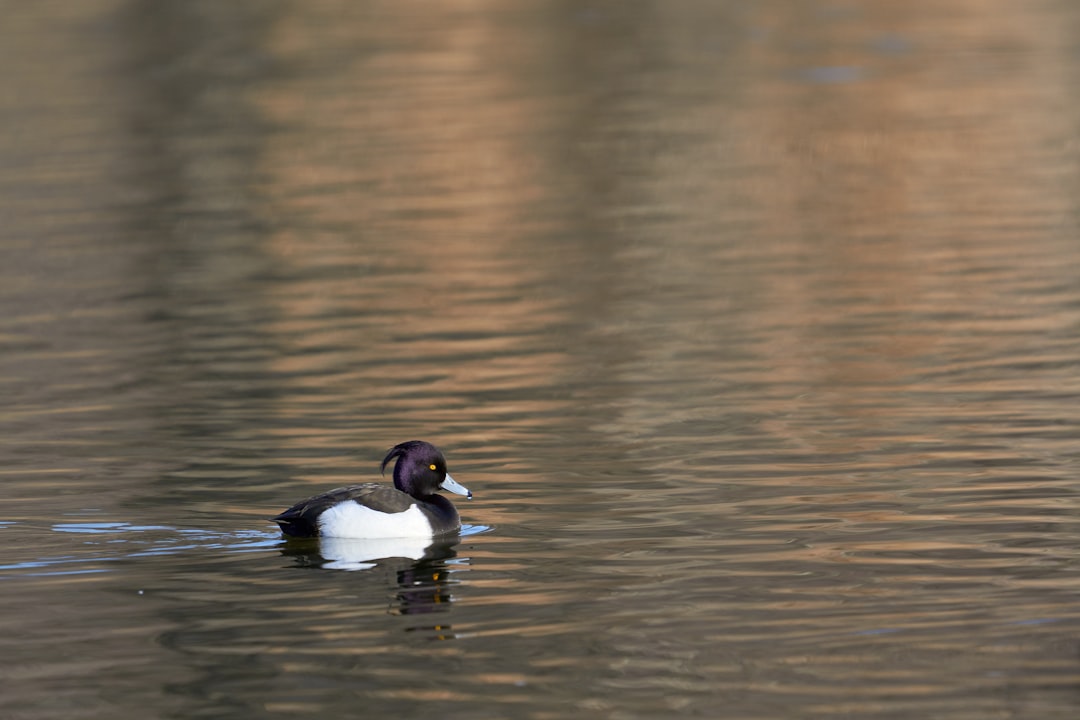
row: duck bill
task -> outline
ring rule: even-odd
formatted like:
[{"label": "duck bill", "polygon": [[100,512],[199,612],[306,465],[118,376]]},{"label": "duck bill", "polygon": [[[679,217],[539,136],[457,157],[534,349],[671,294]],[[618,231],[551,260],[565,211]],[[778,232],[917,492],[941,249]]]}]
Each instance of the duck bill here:
[{"label": "duck bill", "polygon": [[472,499],[472,494],[469,490],[453,479],[450,474],[446,474],[444,481],[440,485],[441,489],[464,496],[468,499]]}]

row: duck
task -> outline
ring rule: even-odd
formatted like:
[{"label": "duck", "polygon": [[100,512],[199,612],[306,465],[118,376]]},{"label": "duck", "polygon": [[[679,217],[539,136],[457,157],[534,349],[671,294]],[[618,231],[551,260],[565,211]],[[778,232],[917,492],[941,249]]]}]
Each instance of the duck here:
[{"label": "duck", "polygon": [[443,453],[428,441],[412,440],[395,445],[383,459],[380,470],[383,474],[390,461],[396,459],[393,470],[393,487],[378,483],[365,483],[336,488],[301,501],[273,518],[286,538],[311,538],[316,537],[350,539],[409,538],[432,538],[457,532],[460,528],[460,518],[453,503],[436,492],[443,490],[472,499],[472,493],[449,475]]}]

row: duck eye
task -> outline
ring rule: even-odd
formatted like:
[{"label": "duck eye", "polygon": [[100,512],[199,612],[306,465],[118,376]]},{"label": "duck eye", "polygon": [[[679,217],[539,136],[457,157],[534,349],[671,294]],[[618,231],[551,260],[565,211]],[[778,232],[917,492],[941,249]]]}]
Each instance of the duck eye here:
[{"label": "duck eye", "polygon": [[435,471],[436,469],[436,465],[434,464],[429,465],[429,467],[430,470]]}]

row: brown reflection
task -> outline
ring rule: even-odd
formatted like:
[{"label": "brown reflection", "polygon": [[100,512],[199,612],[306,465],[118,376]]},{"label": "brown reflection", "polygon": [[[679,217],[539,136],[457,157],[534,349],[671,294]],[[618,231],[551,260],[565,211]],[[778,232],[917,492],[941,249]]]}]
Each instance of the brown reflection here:
[{"label": "brown reflection", "polygon": [[[605,218],[608,193],[621,173],[636,172],[635,150],[606,157],[602,140],[626,109],[618,78],[643,66],[624,46],[646,4],[610,13],[627,33],[595,31],[572,9],[523,4],[512,9],[484,2],[465,11],[450,5],[381,14],[379,23],[342,23],[330,6],[297,3],[275,26],[270,47],[296,74],[258,94],[259,106],[269,121],[288,130],[269,137],[260,169],[269,210],[282,221],[265,245],[290,272],[290,282],[271,289],[276,317],[272,331],[287,344],[273,371],[299,378],[309,393],[332,393],[342,405],[359,408],[353,432],[378,449],[433,426],[447,446],[476,450],[512,463],[526,446],[532,468],[547,464],[548,447],[566,436],[592,432],[593,419],[576,411],[601,386],[608,367],[629,352],[619,344],[593,342],[592,329],[610,322],[605,309],[618,300],[621,269],[615,255],[625,242]],[[311,25],[336,27],[328,47],[306,32]],[[299,447],[307,438],[281,438],[283,445]],[[605,86],[607,102],[591,94],[594,86]],[[569,22],[576,32],[567,39],[559,28]],[[295,414],[296,405],[281,405],[282,414]],[[590,452],[591,444],[581,443],[574,453]],[[342,353],[316,351],[340,346]]]},{"label": "brown reflection", "polygon": [[[276,26],[270,42],[275,54],[298,69],[294,82],[282,82],[260,94],[259,105],[269,119],[289,131],[270,137],[262,161],[268,202],[277,216],[288,219],[265,245],[292,273],[295,281],[274,290],[275,330],[288,344],[274,371],[304,376],[307,387],[333,392],[343,404],[368,409],[356,418],[357,431],[376,448],[435,426],[446,445],[485,447],[536,432],[561,406],[546,393],[565,372],[565,358],[549,334],[565,317],[565,301],[549,284],[555,268],[576,264],[576,247],[550,231],[560,226],[537,208],[556,207],[562,192],[546,175],[543,148],[550,147],[547,98],[516,91],[521,75],[544,49],[506,37],[504,16],[484,6],[432,6],[422,13],[384,10],[378,23],[340,21],[337,7],[297,3]],[[313,37],[304,27],[335,27],[333,38]],[[329,344],[343,348],[348,355],[307,352]]]},{"label": "brown reflection", "polygon": [[[1060,245],[1060,236],[1034,251],[1017,244],[1041,230],[1037,215],[1058,216],[1073,205],[1072,194],[1057,181],[1068,164],[1042,149],[1071,135],[1070,117],[1057,111],[1062,35],[1055,21],[1045,15],[1025,13],[1005,2],[988,14],[985,5],[958,3],[947,18],[923,8],[867,7],[856,22],[829,22],[820,47],[789,59],[793,68],[849,62],[862,63],[867,81],[833,89],[810,86],[782,98],[798,104],[753,135],[759,145],[781,147],[782,182],[769,191],[775,209],[768,234],[790,238],[821,273],[784,275],[782,306],[802,331],[792,335],[777,334],[773,355],[796,356],[800,348],[825,352],[819,367],[820,377],[791,378],[847,399],[832,411],[884,431],[903,410],[892,403],[867,403],[867,387],[896,394],[921,386],[917,364],[936,355],[970,354],[980,349],[956,342],[965,335],[1007,336],[1048,327],[1044,316],[999,308],[1002,293],[1029,272],[1042,273]],[[897,26],[924,52],[950,47],[953,54],[930,66],[849,50]],[[780,18],[776,31],[784,44],[805,33],[805,24],[791,24]],[[991,212],[998,222],[986,223]]]},{"label": "brown reflection", "polygon": [[[1063,295],[1078,260],[1072,232],[1075,198],[1070,140],[1076,104],[1066,99],[1069,32],[1052,13],[1028,13],[1017,5],[956,3],[947,12],[927,5],[861,6],[831,13],[815,6],[764,4],[740,17],[748,34],[728,65],[710,26],[695,15],[663,14],[659,39],[679,70],[673,89],[646,95],[643,115],[663,137],[691,137],[684,147],[671,141],[642,172],[624,179],[646,206],[668,214],[666,223],[637,223],[631,232],[641,271],[619,278],[628,285],[621,336],[644,336],[636,361],[617,368],[624,380],[618,418],[603,426],[615,437],[659,437],[676,445],[670,454],[734,428],[747,446],[763,430],[773,452],[860,453],[901,443],[940,442],[940,427],[925,424],[928,412],[940,417],[958,408],[945,396],[955,392],[1006,393],[1016,386],[1005,377],[986,383],[964,377],[995,348],[1008,355],[1044,333],[1066,332],[1071,319]],[[830,85],[815,80],[814,69],[855,68],[852,80]],[[1022,385],[1040,392],[1067,381],[1064,370]],[[928,368],[956,364],[957,378],[927,377]],[[896,52],[879,51],[874,44],[890,37],[902,39]],[[674,114],[664,102],[689,97]],[[903,460],[920,461],[917,450]]]}]

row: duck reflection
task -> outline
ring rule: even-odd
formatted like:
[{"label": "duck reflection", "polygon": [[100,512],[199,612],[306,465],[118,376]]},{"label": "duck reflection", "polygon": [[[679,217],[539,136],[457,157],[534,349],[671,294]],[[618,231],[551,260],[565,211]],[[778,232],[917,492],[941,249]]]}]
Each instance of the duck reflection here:
[{"label": "duck reflection", "polygon": [[[453,598],[449,591],[447,565],[444,558],[436,560],[421,560],[410,568],[399,570],[397,576],[399,587],[394,603],[389,612],[394,615],[416,615],[425,616],[448,611]],[[431,640],[449,640],[455,637],[451,625],[442,623],[408,625],[406,632],[432,633]]]},{"label": "duck reflection", "polygon": [[390,610],[391,614],[404,615],[425,614],[444,611],[452,600],[448,586],[445,558],[423,559],[408,568],[397,570],[397,578],[399,589],[395,599],[395,606]]},{"label": "duck reflection", "polygon": [[[377,568],[394,572],[398,588],[388,612],[394,616],[426,615],[448,611],[453,599],[450,590],[449,561],[457,557],[455,547],[462,541],[458,535],[444,538],[373,540],[318,538],[286,541],[282,548],[282,555],[293,558],[299,567],[354,571]],[[429,624],[406,627],[407,632],[435,632],[435,639],[449,639],[453,637],[447,624]]]}]

